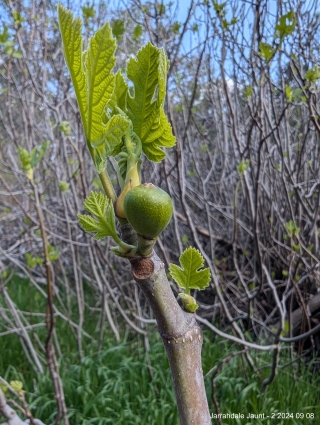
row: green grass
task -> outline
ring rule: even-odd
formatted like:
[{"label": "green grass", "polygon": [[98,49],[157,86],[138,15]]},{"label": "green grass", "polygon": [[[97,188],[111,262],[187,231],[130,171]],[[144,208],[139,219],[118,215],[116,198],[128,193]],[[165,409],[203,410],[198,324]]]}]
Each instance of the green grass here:
[{"label": "green grass", "polygon": [[[109,424],[178,425],[178,419],[168,362],[158,332],[150,330],[149,369],[142,337],[123,332],[122,342],[116,345],[110,332],[106,330],[102,350],[97,354],[97,345],[84,339],[84,358],[79,362],[76,341],[68,325],[60,319],[57,323],[57,331],[64,356],[59,361],[71,425],[105,425]],[[307,368],[295,364],[279,372],[275,380],[267,389],[266,393],[261,393],[261,379],[252,373],[243,358],[237,356],[224,365],[214,382],[221,414],[243,413],[246,419],[223,419],[223,425],[287,425],[320,424],[320,414],[319,376],[312,374],[311,367]],[[1,353],[0,358],[0,375],[7,380],[19,380],[23,382],[27,400],[34,416],[49,424],[55,419],[56,409],[51,382],[47,373],[42,376],[36,376],[26,359],[16,335],[8,335],[0,338]],[[208,375],[205,380],[211,413],[216,413],[211,397],[211,375],[209,371],[224,357],[241,348],[217,338],[212,343],[212,335],[206,332],[203,350],[203,369]],[[14,301],[22,310],[44,311],[44,304],[27,281],[14,280]],[[251,351],[256,366],[261,367],[270,363],[270,354]],[[94,336],[99,336],[96,327],[98,316],[85,322],[85,330]],[[247,419],[248,413],[269,416],[273,414],[275,418]],[[277,413],[293,413],[293,418],[283,419]],[[281,363],[288,361],[287,350],[283,350]],[[37,333],[44,342],[45,329],[38,329]],[[270,369],[261,369],[261,374],[266,377]],[[296,418],[296,413],[304,413],[304,418]],[[314,419],[306,417],[307,413],[314,415]],[[39,320],[35,315],[33,323]],[[8,286],[12,295],[12,286]]]},{"label": "green grass", "polygon": [[[134,344],[127,342],[113,346],[110,339],[109,347],[99,354],[93,354],[83,358],[79,364],[75,355],[72,359],[61,359],[61,374],[64,384],[67,405],[69,409],[70,424],[98,424],[102,425],[113,424],[178,424],[177,413],[174,408],[174,397],[166,360],[163,354],[160,341],[156,342],[152,350],[152,360],[156,366],[151,367],[155,380],[151,380],[143,349],[138,347]],[[34,416],[40,418],[46,423],[51,423],[55,415],[55,406],[50,379],[46,376],[37,378],[37,386],[35,390],[33,381],[27,381],[16,369],[9,367],[5,375],[5,379],[20,379],[24,384],[24,388],[29,395],[28,399]],[[34,392],[37,396],[31,396]]]}]

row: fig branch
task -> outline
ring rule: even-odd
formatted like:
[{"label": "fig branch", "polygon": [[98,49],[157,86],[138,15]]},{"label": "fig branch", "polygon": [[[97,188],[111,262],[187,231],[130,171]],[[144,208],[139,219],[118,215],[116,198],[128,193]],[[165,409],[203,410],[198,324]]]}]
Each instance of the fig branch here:
[{"label": "fig branch", "polygon": [[[143,154],[151,162],[161,162],[166,155],[162,147],[172,147],[176,141],[164,109],[169,62],[164,49],[158,49],[149,42],[138,51],[136,56],[129,59],[125,76],[120,71],[114,75],[116,42],[108,22],[91,37],[86,52],[82,51],[81,19],[75,19],[70,11],[59,5],[58,12],[64,55],[74,86],[88,147],[106,194],[92,192],[85,200],[84,207],[92,216],[86,214],[78,215],[80,223],[85,231],[94,233],[95,240],[110,236],[119,244],[111,249],[113,253],[130,261],[134,278],[144,293],[155,315],[159,331],[166,349],[172,374],[181,425],[209,425],[211,422],[204,384],[201,361],[202,334],[193,313],[198,307],[189,289],[204,289],[211,279],[208,269],[198,270],[203,267],[203,258],[197,250],[186,251],[180,258],[182,267],[172,267],[172,277],[185,292],[181,294],[184,311],[179,305],[171,289],[165,273],[164,265],[154,252],[155,243],[170,221],[173,211],[172,200],[166,192],[150,183],[141,184],[140,169]],[[117,166],[118,182],[121,189],[118,198],[106,170],[106,161],[112,156]],[[117,234],[115,222],[116,217],[120,223],[121,237]],[[125,77],[131,81],[135,89],[130,92]]]},{"label": "fig branch", "polygon": [[152,309],[157,322],[159,332],[162,338],[168,357],[177,401],[180,423],[184,425],[211,425],[211,420],[205,391],[201,360],[202,332],[193,314],[182,310],[173,294],[166,276],[164,265],[157,255],[153,252],[151,256],[147,258],[142,257],[132,262],[132,270],[134,278],[146,297]]}]

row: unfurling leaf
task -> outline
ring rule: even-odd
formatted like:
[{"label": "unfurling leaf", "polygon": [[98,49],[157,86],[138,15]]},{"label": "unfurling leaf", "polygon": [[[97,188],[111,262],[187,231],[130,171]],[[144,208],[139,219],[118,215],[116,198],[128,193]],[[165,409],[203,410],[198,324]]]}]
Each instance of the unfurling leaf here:
[{"label": "unfurling leaf", "polygon": [[260,42],[259,47],[260,53],[264,60],[268,61],[272,58],[275,53],[276,49],[273,48],[270,44],[262,42]]},{"label": "unfurling leaf", "polygon": [[51,262],[59,259],[59,253],[60,249],[57,245],[57,247],[53,247],[53,246],[49,244],[48,247],[49,260],[51,261]]},{"label": "unfurling leaf", "polygon": [[16,380],[14,381],[10,381],[10,385],[13,389],[14,391],[19,392],[23,389],[23,383],[20,381]]},{"label": "unfurling leaf", "polygon": [[48,148],[50,143],[50,141],[45,141],[40,145],[35,147],[29,152],[25,149],[19,146],[18,147],[18,153],[22,164],[22,168],[26,175],[30,180],[33,180],[33,172],[35,167],[40,161],[42,159]]},{"label": "unfurling leaf", "polygon": [[308,70],[305,75],[305,79],[309,81],[311,83],[315,83],[320,77],[320,71],[318,66],[316,64],[316,66]]},{"label": "unfurling leaf", "polygon": [[126,109],[126,99],[128,90],[128,86],[121,71],[119,70],[115,76],[115,86],[114,91],[112,97],[108,103],[108,109],[110,109],[111,110],[113,114],[117,114],[120,112],[116,109],[119,108],[123,111],[127,110]]},{"label": "unfurling leaf", "polygon": [[98,240],[108,236],[112,237],[118,245],[110,249],[117,255],[124,257],[129,257],[135,255],[136,247],[123,242],[119,237],[116,232],[115,215],[112,200],[107,197],[100,192],[91,192],[84,202],[84,206],[85,210],[92,214],[94,217],[78,214],[78,218],[81,226],[87,232],[95,232],[94,239]]},{"label": "unfurling leaf", "polygon": [[25,257],[27,264],[27,266],[31,269],[35,268],[37,264],[43,264],[43,259],[40,257],[35,257],[30,253],[25,253]]},{"label": "unfurling leaf", "polygon": [[129,95],[127,98],[127,113],[133,124],[133,130],[140,139],[142,144],[142,149],[148,159],[155,162],[160,162],[165,156],[165,152],[159,147],[172,147],[175,143],[175,138],[172,134],[171,126],[164,112],[163,106],[165,98],[167,73],[169,66],[169,62],[163,49],[159,49],[155,47],[149,42],[147,45],[140,49],[135,58],[131,58],[128,63],[127,72],[128,78],[134,83],[134,96]]},{"label": "unfurling leaf", "polygon": [[98,240],[103,238],[107,236],[112,236],[114,239],[116,234],[114,209],[113,208],[112,201],[100,192],[92,192],[86,199],[84,203],[84,207],[86,211],[90,212],[95,218],[88,215],[84,215],[78,214],[79,222],[83,229],[87,232],[95,232],[94,239]]},{"label": "unfurling leaf", "polygon": [[180,287],[185,289],[186,294],[190,294],[190,289],[196,289],[201,290],[208,286],[211,276],[209,267],[201,270],[204,264],[204,260],[200,252],[196,249],[192,247],[189,247],[182,253],[179,259],[182,268],[174,264],[170,264],[169,269],[170,273],[172,277]]},{"label": "unfurling leaf", "polygon": [[79,106],[85,134],[93,160],[99,173],[104,169],[107,156],[113,156],[120,152],[122,136],[128,127],[130,122],[123,117],[113,116],[120,113],[115,109],[118,107],[125,108],[125,103],[127,87],[120,72],[116,76],[111,72],[116,62],[115,56],[116,40],[113,36],[108,22],[90,38],[88,49],[82,53],[81,19],[74,19],[72,14],[60,5],[58,9],[59,15],[60,29],[62,36],[65,59],[70,72]]},{"label": "unfurling leaf", "polygon": [[91,142],[91,145],[96,148],[103,147],[103,151],[105,156],[115,156],[120,152],[121,148],[121,138],[126,132],[130,125],[130,121],[121,115],[114,115],[108,122],[104,129],[104,132],[102,136],[99,140]]},{"label": "unfurling leaf", "polygon": [[285,90],[286,97],[288,102],[291,102],[292,100],[293,94],[292,87],[290,85],[286,85]]},{"label": "unfurling leaf", "polygon": [[246,86],[248,87],[245,87],[244,92],[243,90],[244,96],[245,96],[247,100],[251,97],[253,90],[254,89],[250,86]]},{"label": "unfurling leaf", "polygon": [[1,382],[0,383],[0,390],[5,394],[8,390],[8,389],[7,385]]},{"label": "unfurling leaf", "polygon": [[60,180],[58,184],[59,184],[59,189],[63,192],[67,192],[69,190],[69,186],[68,182]]},{"label": "unfurling leaf", "polygon": [[70,124],[68,121],[62,121],[59,125],[58,127],[59,131],[60,131],[65,134],[65,136],[69,137],[71,133],[71,129]]}]

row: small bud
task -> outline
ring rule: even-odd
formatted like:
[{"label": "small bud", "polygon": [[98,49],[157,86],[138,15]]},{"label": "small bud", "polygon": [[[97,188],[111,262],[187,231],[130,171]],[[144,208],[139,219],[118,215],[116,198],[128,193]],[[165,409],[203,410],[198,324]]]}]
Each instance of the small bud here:
[{"label": "small bud", "polygon": [[126,178],[126,183],[130,181],[131,179],[132,188],[140,185],[141,183],[140,178],[139,167],[139,163],[137,162],[127,171]]},{"label": "small bud", "polygon": [[122,218],[126,218],[125,212],[124,209],[124,199],[127,194],[132,188],[132,183],[131,178],[125,186],[118,198],[115,202],[114,207],[115,212],[116,216]]},{"label": "small bud", "polygon": [[198,308],[199,307],[194,298],[190,295],[184,293],[180,293],[178,294],[182,301],[184,309],[192,313],[194,313]]}]

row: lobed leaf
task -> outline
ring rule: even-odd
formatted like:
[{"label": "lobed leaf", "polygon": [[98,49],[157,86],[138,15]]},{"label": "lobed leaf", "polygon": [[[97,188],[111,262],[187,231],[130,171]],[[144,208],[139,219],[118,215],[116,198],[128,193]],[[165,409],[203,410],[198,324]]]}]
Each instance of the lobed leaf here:
[{"label": "lobed leaf", "polygon": [[82,61],[82,37],[81,33],[82,27],[81,19],[77,18],[73,19],[72,13],[65,8],[59,3],[58,6],[58,16],[60,31],[62,37],[64,57],[70,73],[78,103],[85,133],[87,136],[87,112],[88,108],[86,79]]},{"label": "lobed leaf", "polygon": [[276,26],[276,37],[280,38],[281,41],[287,36],[293,33],[294,29],[295,29],[296,23],[295,15],[293,10],[290,10],[288,13],[280,17],[278,22]]},{"label": "lobed leaf", "polygon": [[146,46],[142,47],[139,51],[136,58],[131,58],[128,63],[127,72],[128,78],[134,83],[134,96],[128,95],[127,100],[127,113],[133,124],[133,130],[141,140],[142,144],[142,149],[148,159],[158,163],[165,157],[165,153],[159,146],[170,147],[175,144],[175,138],[172,134],[172,130],[163,108],[166,91],[166,81],[169,62],[163,49],[159,49],[155,47],[149,42]]},{"label": "lobed leaf", "polygon": [[83,229],[87,232],[95,232],[94,239],[98,240],[104,238],[102,237],[110,236],[114,238],[117,238],[116,232],[114,211],[112,201],[107,197],[100,192],[91,192],[89,196],[85,199],[84,206],[85,210],[91,213],[95,218],[88,215],[84,215],[78,214],[79,222]]},{"label": "lobed leaf", "polygon": [[78,214],[79,223],[86,232],[95,232],[94,239],[98,240],[103,238],[107,236],[109,236],[108,229],[104,224],[103,222],[98,221],[91,217],[92,216]]},{"label": "lobed leaf", "polygon": [[181,267],[170,263],[169,270],[172,277],[181,288],[184,288],[186,293],[189,294],[190,289],[195,289],[202,290],[208,286],[211,276],[209,268],[198,270],[204,266],[204,260],[200,252],[196,249],[192,247],[189,247],[182,253],[179,259]]},{"label": "lobed leaf", "polygon": [[87,134],[87,139],[92,143],[100,140],[104,133],[104,126],[102,120],[102,116],[105,108],[112,96],[115,84],[115,76],[111,72],[116,62],[115,56],[116,42],[108,22],[103,27],[98,30],[95,35],[91,37],[88,49],[84,55],[87,83],[88,108],[87,125],[88,129]]},{"label": "lobed leaf", "polygon": [[270,44],[262,42],[260,42],[259,47],[260,53],[264,60],[268,61],[272,58],[276,51]]},{"label": "lobed leaf", "polygon": [[126,110],[126,99],[128,91],[128,86],[121,71],[119,70],[115,76],[115,86],[113,94],[108,104],[108,108],[109,108],[114,112],[112,113],[117,113],[116,110],[117,107],[124,111]]},{"label": "lobed leaf", "polygon": [[121,146],[120,144],[122,136],[126,133],[130,125],[130,121],[121,115],[114,115],[108,122],[104,128],[104,132],[102,138],[96,142],[90,144],[94,147],[98,147],[103,146],[104,150],[105,150],[106,156],[115,156],[120,152]]}]

